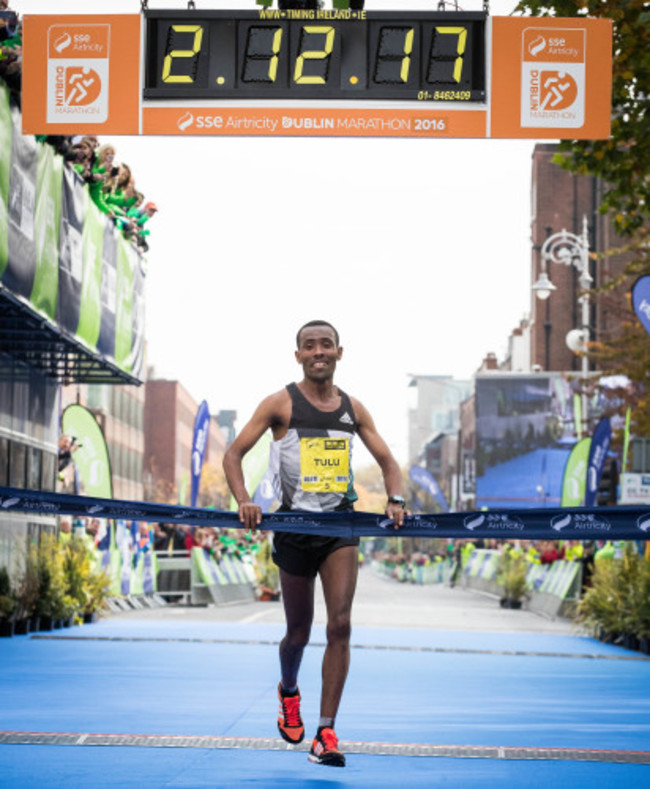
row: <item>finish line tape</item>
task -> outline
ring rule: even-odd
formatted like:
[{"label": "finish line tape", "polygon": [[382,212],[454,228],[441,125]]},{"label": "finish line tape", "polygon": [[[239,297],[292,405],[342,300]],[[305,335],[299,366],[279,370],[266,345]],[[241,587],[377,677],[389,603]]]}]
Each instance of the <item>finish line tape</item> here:
[{"label": "finish line tape", "polygon": [[[614,506],[573,508],[513,509],[435,514],[420,514],[406,517],[403,528],[395,530],[393,521],[383,515],[361,512],[279,512],[263,515],[261,530],[344,537],[389,536],[455,538],[618,540],[650,540],[650,506]],[[103,518],[242,529],[236,513],[166,504],[98,498],[20,489],[0,486],[0,512],[16,512]]]}]

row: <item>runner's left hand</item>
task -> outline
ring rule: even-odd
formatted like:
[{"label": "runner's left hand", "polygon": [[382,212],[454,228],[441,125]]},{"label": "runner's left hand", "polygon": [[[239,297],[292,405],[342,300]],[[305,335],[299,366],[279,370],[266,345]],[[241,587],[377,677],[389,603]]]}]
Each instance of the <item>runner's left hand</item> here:
[{"label": "runner's left hand", "polygon": [[404,509],[401,504],[399,504],[392,502],[388,502],[385,510],[387,517],[393,520],[395,529],[398,529],[402,527],[404,522],[404,517],[410,515],[410,512]]}]

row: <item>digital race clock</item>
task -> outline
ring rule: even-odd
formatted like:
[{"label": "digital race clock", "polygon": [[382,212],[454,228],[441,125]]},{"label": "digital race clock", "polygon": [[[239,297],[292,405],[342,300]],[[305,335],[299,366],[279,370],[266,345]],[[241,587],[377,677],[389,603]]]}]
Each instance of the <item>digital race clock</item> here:
[{"label": "digital race clock", "polygon": [[360,99],[426,102],[484,102],[486,98],[485,34],[486,14],[481,12],[393,12],[281,10],[269,9],[257,11],[188,11],[146,10],[145,100],[291,99],[324,100]]}]

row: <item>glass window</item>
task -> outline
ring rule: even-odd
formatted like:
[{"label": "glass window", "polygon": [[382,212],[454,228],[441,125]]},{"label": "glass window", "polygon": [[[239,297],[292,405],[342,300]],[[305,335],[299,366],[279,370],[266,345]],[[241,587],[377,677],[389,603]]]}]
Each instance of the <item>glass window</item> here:
[{"label": "glass window", "polygon": [[9,447],[10,443],[8,438],[4,437],[0,437],[0,485],[6,486],[9,481]]},{"label": "glass window", "polygon": [[42,459],[42,450],[32,447],[27,447],[27,453],[26,451],[27,460],[26,483],[27,488],[31,490],[40,490]]},{"label": "glass window", "polygon": [[14,487],[25,488],[26,466],[26,446],[17,442],[11,442],[10,449],[10,485]]},{"label": "glass window", "polygon": [[55,471],[57,464],[57,456],[51,453],[44,452],[42,458],[41,489],[45,491],[54,491],[55,487]]}]

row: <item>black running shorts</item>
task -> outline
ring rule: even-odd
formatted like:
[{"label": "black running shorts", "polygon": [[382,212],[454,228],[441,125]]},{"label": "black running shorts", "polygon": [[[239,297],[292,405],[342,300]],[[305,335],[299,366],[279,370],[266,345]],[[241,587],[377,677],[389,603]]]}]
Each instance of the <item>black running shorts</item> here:
[{"label": "black running shorts", "polygon": [[347,546],[359,546],[360,538],[342,538],[313,535],[276,532],[273,539],[273,560],[278,567],[291,574],[306,577],[313,578],[317,575],[320,565],[329,555],[340,548]]}]

